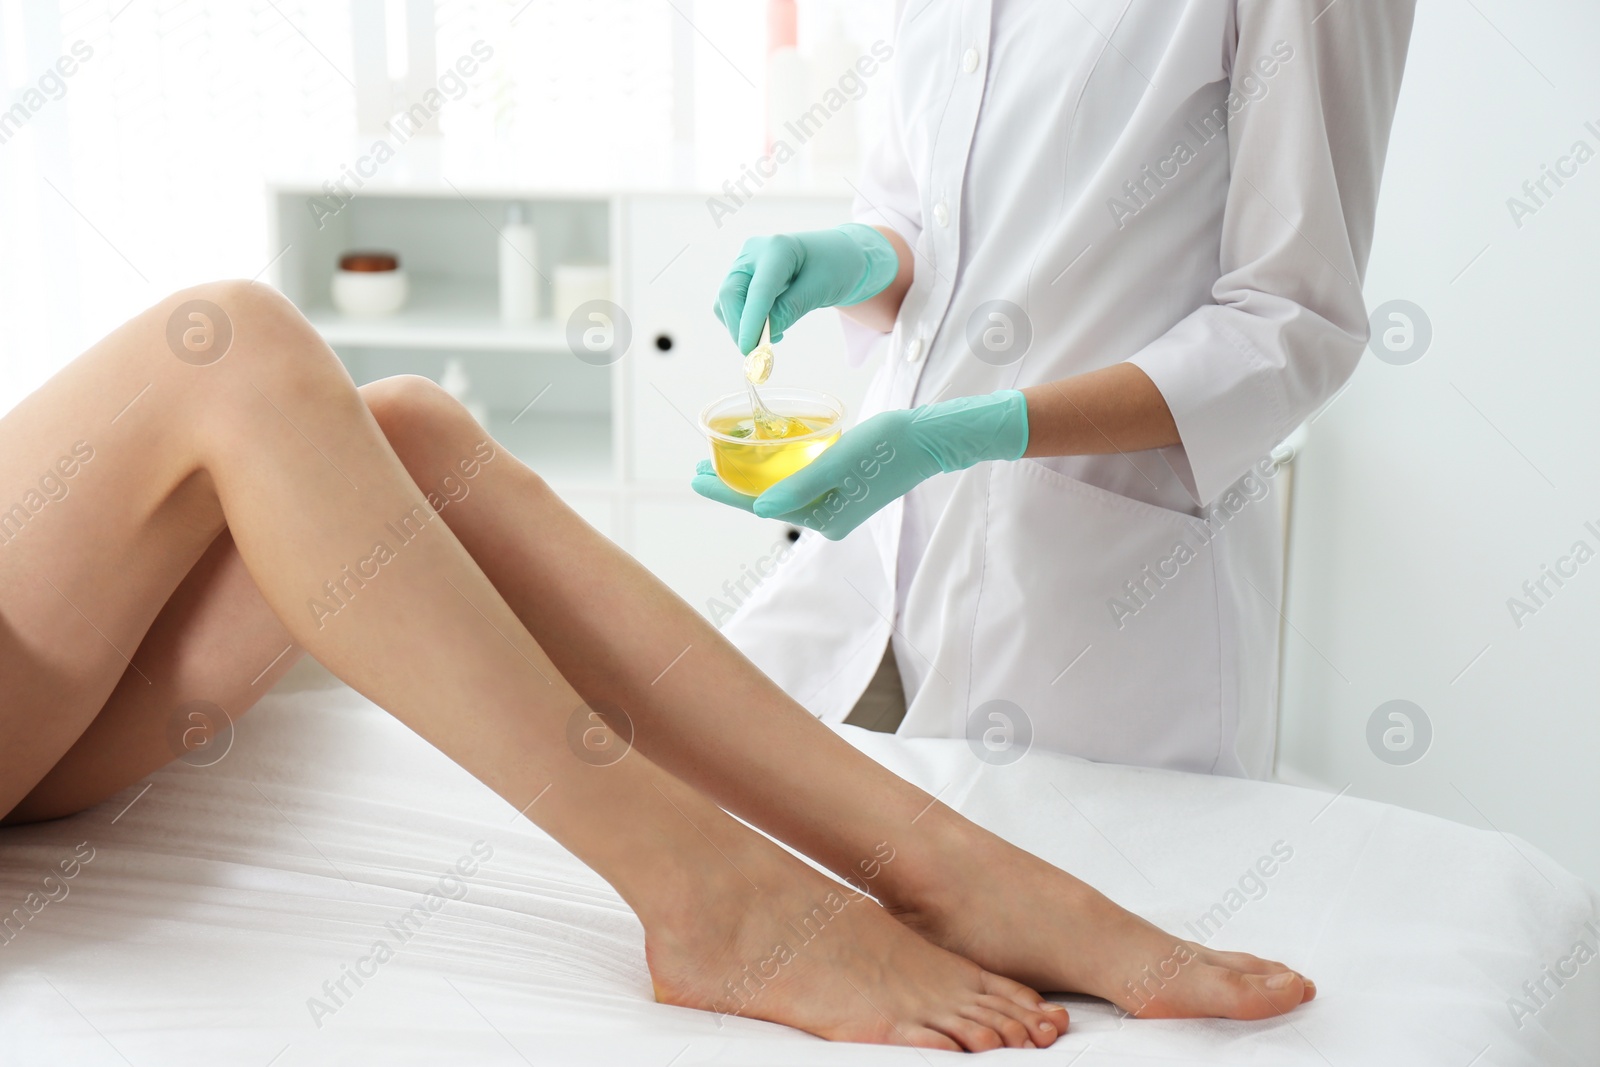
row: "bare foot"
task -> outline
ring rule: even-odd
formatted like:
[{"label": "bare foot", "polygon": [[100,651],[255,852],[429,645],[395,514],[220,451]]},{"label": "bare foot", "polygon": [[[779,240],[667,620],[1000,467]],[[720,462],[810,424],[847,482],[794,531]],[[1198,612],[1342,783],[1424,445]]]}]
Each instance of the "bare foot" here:
[{"label": "bare foot", "polygon": [[707,890],[707,878],[695,877],[693,890],[670,895],[678,904],[652,916],[645,916],[647,958],[658,1002],[783,1023],[832,1040],[972,1051],[1049,1046],[1068,1026],[1066,1011],[1044,1003],[1035,991],[984,969],[913,934],[873,902],[782,854],[759,861],[760,872],[745,858],[738,865],[761,889],[735,874]]},{"label": "bare foot", "polygon": [[1058,868],[971,825],[946,819],[935,854],[946,857],[942,862],[915,864],[897,860],[899,884],[880,887],[887,910],[934,943],[997,973],[1006,974],[1041,990],[1093,994],[1140,1018],[1215,1017],[1249,1020],[1276,1017],[1313,998],[1316,985],[1284,965],[1242,953],[1219,952],[1168,934]]}]

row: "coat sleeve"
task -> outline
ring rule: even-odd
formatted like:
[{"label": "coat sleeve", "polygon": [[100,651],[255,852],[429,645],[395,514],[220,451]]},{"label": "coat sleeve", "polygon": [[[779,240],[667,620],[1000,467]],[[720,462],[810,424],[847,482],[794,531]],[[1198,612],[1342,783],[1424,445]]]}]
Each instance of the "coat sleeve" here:
[{"label": "coat sleeve", "polygon": [[[852,221],[875,227],[886,227],[895,231],[915,250],[923,230],[920,196],[909,159],[899,114],[899,87],[891,82],[886,129],[865,159],[856,189],[851,216]],[[845,316],[840,317],[847,359],[850,366],[861,366],[886,342],[884,335]],[[897,0],[895,22],[897,28],[904,5],[903,0]],[[886,73],[893,78],[893,66]]]},{"label": "coat sleeve", "polygon": [[1335,393],[1353,372],[1370,335],[1361,286],[1371,249],[1378,193],[1414,18],[1416,0],[1238,0],[1229,130],[1230,176],[1220,246],[1220,274],[1209,302],[1129,360],[1150,376],[1172,411],[1183,445],[1166,453],[1198,504],[1205,507]]},{"label": "coat sleeve", "polygon": [[[888,227],[900,234],[911,248],[915,249],[923,229],[919,192],[912,171],[901,121],[898,85],[891,82],[886,127],[883,135],[869,152],[864,164],[853,205],[852,220],[870,226]],[[896,27],[903,8],[903,0],[896,3]],[[892,65],[886,73],[893,79],[894,70]]]}]

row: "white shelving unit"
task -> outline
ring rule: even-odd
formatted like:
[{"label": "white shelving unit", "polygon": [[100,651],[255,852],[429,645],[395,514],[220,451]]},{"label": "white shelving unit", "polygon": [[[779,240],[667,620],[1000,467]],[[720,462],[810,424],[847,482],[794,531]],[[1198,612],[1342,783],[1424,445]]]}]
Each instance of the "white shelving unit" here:
[{"label": "white shelving unit", "polygon": [[[705,402],[742,387],[735,350],[710,310],[722,277],[747,236],[822,227],[847,219],[848,200],[832,194],[764,193],[718,224],[707,207],[708,192],[665,190],[577,190],[501,181],[490,184],[415,178],[368,184],[331,216],[322,182],[284,182],[269,186],[269,223],[277,286],[298,305],[345,362],[358,384],[403,372],[439,379],[448,358],[462,359],[493,438],[538,472],[586,519],[649,566],[698,609],[713,616],[743,595],[734,584],[790,532],[785,527],[700,499],[687,486],[695,464],[707,451],[694,421]],[[565,322],[502,323],[498,311],[498,225],[511,202],[519,203],[538,232],[538,269],[549,280],[561,262],[609,266],[612,296],[631,328],[631,345],[611,366],[591,366],[569,349]],[[781,343],[775,383],[824,389],[856,411],[869,372],[845,366],[840,328],[830,313],[801,322]],[[356,250],[394,251],[409,276],[410,296],[404,309],[384,319],[346,318],[331,307],[330,282],[340,254]],[[548,315],[554,297],[546,283],[541,305]]]},{"label": "white shelving unit", "polygon": [[553,321],[513,324],[502,323],[498,316],[495,291],[474,280],[424,276],[411,278],[414,296],[402,310],[390,317],[377,320],[347,317],[329,307],[310,307],[308,317],[331,345],[375,348],[452,350],[478,352],[548,352],[564,350],[566,342],[563,329]]}]

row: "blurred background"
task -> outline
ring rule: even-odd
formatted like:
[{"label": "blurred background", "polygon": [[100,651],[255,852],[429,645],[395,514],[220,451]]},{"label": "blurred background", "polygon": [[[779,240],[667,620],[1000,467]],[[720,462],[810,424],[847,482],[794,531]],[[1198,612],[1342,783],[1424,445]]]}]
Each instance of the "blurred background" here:
[{"label": "blurred background", "polygon": [[[240,0],[0,0],[0,343],[0,411],[6,410],[89,343],[172,289],[218,277],[258,277],[282,288],[311,316],[360,381],[408,370],[440,379],[593,521],[715,620],[734,608],[788,531],[698,501],[685,482],[704,445],[693,425],[699,405],[737,387],[710,304],[724,268],[746,235],[842,222],[856,166],[881,133],[889,74],[873,46],[892,41],[892,0],[584,0]],[[1278,776],[1331,794],[1385,800],[1502,833],[1508,849],[1545,851],[1593,883],[1600,882],[1600,440],[1593,411],[1600,388],[1593,313],[1600,231],[1600,8],[1554,0],[1423,0],[1391,149],[1367,291],[1378,339],[1346,390],[1296,436],[1292,480],[1280,481],[1290,551]],[[869,371],[845,365],[837,325],[820,316],[786,340],[780,374],[854,401]],[[567,324],[595,299],[621,309],[609,355],[575,359]],[[391,252],[406,277],[403,300],[368,277],[338,289],[345,252]]]}]

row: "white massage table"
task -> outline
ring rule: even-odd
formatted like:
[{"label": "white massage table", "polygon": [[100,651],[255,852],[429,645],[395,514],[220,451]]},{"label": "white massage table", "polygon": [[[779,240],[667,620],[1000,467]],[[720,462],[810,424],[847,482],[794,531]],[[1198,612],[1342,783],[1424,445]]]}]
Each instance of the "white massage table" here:
[{"label": "white massage table", "polygon": [[[827,1043],[784,1027],[654,1004],[636,920],[607,885],[430,746],[346,687],[273,694],[239,723],[230,753],[208,769],[175,764],[95,810],[52,824],[0,832],[0,909],[44,900],[45,876],[65,860],[75,876],[50,883],[50,899],[0,943],[0,1064],[153,1065],[461,1064],[778,1065],[955,1063],[957,1054]],[[1209,912],[1223,924],[1211,943],[1280,958],[1316,977],[1320,998],[1290,1016],[1266,1023],[1134,1021],[1096,1000],[1068,997],[1072,1028],[1051,1050],[991,1052],[989,1061],[1066,1065],[1254,1065],[1504,1067],[1600,1064],[1600,960],[1589,961],[1518,1028],[1507,1001],[1600,932],[1596,893],[1525,843],[1396,808],[1277,785],[1098,765],[1035,751],[1010,768],[982,765],[961,741],[902,740],[842,727],[851,741],[988,827],[1067,868],[1176,933]],[[401,943],[395,925],[478,842],[493,855]],[[315,1020],[308,1001],[342,976],[381,939],[398,948],[335,1009]],[[1278,843],[1293,852],[1258,889],[1246,874]]]}]

